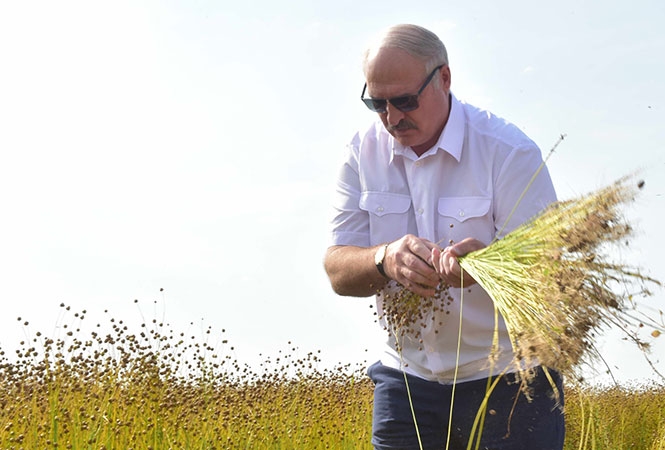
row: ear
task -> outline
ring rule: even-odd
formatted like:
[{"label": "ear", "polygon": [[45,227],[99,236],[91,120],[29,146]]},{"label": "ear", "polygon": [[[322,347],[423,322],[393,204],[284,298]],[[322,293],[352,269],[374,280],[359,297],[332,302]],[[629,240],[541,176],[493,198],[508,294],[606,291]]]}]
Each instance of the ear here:
[{"label": "ear", "polygon": [[447,64],[445,66],[441,68],[439,72],[439,76],[441,77],[441,83],[442,87],[444,87],[446,91],[450,91],[451,81],[451,73],[450,68]]}]

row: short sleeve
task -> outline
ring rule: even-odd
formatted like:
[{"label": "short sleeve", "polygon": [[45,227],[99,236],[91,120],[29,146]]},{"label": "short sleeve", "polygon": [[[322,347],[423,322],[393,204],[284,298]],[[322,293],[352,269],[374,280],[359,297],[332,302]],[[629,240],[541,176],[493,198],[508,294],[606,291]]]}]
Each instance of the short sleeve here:
[{"label": "short sleeve", "polygon": [[520,225],[535,217],[552,202],[556,201],[556,195],[549,172],[544,162],[539,148],[535,144],[515,148],[505,160],[499,171],[495,182],[494,201],[495,207],[494,216],[497,232],[497,238],[501,238]]},{"label": "short sleeve", "polygon": [[346,147],[345,155],[338,174],[332,202],[332,216],[330,222],[331,238],[330,245],[351,245],[365,247],[370,245],[368,213],[360,208],[361,192],[359,170],[359,136],[358,133]]}]

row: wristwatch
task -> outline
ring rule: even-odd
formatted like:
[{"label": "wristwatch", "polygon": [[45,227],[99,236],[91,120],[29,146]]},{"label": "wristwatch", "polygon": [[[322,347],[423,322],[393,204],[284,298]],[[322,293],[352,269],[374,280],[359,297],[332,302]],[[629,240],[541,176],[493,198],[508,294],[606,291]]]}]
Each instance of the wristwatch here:
[{"label": "wristwatch", "polygon": [[387,248],[389,244],[385,243],[387,244],[380,246],[375,254],[375,263],[376,267],[379,272],[383,277],[388,278],[385,272],[384,267],[384,262]]}]

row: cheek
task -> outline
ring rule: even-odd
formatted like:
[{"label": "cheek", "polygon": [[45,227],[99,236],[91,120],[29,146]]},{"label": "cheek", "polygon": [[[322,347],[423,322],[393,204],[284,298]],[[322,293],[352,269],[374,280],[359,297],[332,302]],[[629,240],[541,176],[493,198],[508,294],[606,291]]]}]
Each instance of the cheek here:
[{"label": "cheek", "polygon": [[423,132],[433,132],[439,129],[442,120],[441,111],[437,108],[425,108],[421,111],[417,111],[419,112],[413,119],[413,120]]},{"label": "cheek", "polygon": [[387,114],[379,114],[379,117],[381,121],[386,128],[388,128],[388,125]]}]

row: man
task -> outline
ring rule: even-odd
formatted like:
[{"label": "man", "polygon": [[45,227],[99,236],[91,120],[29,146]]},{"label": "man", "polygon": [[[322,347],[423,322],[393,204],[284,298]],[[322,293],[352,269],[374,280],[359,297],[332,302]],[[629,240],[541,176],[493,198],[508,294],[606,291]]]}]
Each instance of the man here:
[{"label": "man", "polygon": [[[475,419],[490,382],[499,374],[514,367],[514,357],[503,319],[496,326],[492,300],[468,275],[462,281],[457,257],[485,246],[532,217],[557,198],[546,167],[528,184],[543,162],[539,148],[515,126],[491,114],[459,101],[451,92],[451,72],[445,47],[434,33],[415,25],[398,25],[387,30],[365,53],[363,101],[380,119],[352,139],[338,180],[332,224],[332,242],[325,256],[325,267],[334,291],[340,295],[364,297],[376,294],[380,323],[389,330],[385,354],[367,370],[375,384],[372,441],[376,449],[431,449],[455,448],[466,449]],[[561,408],[563,397],[554,398],[552,386],[540,368],[535,368],[536,376],[530,386],[531,402],[523,395],[514,374],[505,374],[491,392],[482,430],[481,449],[563,449],[564,425]],[[426,299],[440,298],[437,288],[440,282],[447,283],[446,301],[423,303],[431,306],[409,332],[392,327],[386,314],[403,288]],[[548,372],[562,393],[561,379],[555,371]],[[491,350],[497,328],[500,352]]]}]

